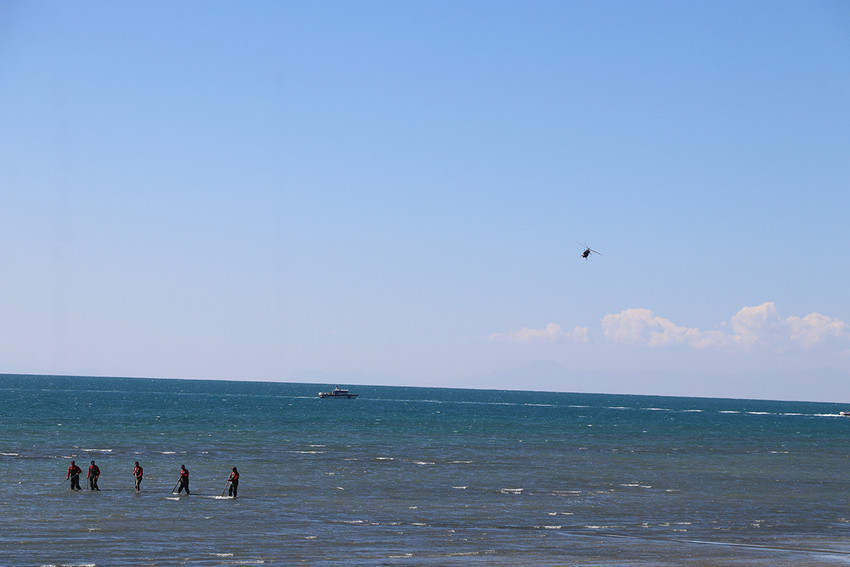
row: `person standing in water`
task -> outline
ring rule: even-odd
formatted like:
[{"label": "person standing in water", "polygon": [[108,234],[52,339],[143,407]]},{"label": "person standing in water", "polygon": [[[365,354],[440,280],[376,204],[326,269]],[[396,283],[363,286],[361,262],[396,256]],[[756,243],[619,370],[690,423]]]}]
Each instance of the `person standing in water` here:
[{"label": "person standing in water", "polygon": [[74,460],[72,460],[67,473],[66,480],[70,478],[70,490],[81,490],[79,482],[79,477],[82,471],[82,469],[76,465]]},{"label": "person standing in water", "polygon": [[136,492],[140,492],[140,484],[142,480],[143,476],[143,468],[140,466],[138,461],[136,461],[135,466],[132,473],[134,477],[135,481],[135,488]]},{"label": "person standing in water", "polygon": [[190,493],[189,486],[189,471],[185,467],[185,465],[181,465],[180,474],[177,493],[179,494],[185,489],[187,495],[191,494]]},{"label": "person standing in water", "polygon": [[90,466],[88,470],[88,477],[89,489],[99,491],[97,483],[100,473],[100,468],[96,465],[93,459]]},{"label": "person standing in water", "polygon": [[229,477],[229,486],[228,495],[233,497],[237,497],[237,493],[239,481],[239,474],[236,467],[232,467],[232,472]]}]

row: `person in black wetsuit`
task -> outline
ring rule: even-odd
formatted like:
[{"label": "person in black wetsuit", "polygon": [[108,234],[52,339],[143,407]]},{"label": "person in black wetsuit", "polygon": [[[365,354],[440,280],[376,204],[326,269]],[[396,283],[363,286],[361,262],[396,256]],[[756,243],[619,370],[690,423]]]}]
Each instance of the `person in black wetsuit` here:
[{"label": "person in black wetsuit", "polygon": [[177,493],[179,494],[185,489],[187,495],[190,494],[189,485],[189,471],[185,467],[185,465],[181,465],[180,474]]},{"label": "person in black wetsuit", "polygon": [[229,477],[229,486],[228,495],[233,497],[237,497],[237,493],[239,481],[239,474],[236,467],[233,467],[232,472]]},{"label": "person in black wetsuit", "polygon": [[142,480],[143,476],[143,468],[140,466],[138,461],[136,461],[135,466],[132,473],[135,479],[135,486],[136,492],[140,492],[140,484]]},{"label": "person in black wetsuit", "polygon": [[89,489],[99,491],[99,488],[97,484],[98,479],[100,474],[100,470],[93,459],[89,468],[87,477],[89,485]]},{"label": "person in black wetsuit", "polygon": [[81,490],[79,482],[79,477],[82,471],[83,470],[74,463],[76,462],[72,460],[67,473],[66,480],[70,478],[70,486],[71,490]]}]

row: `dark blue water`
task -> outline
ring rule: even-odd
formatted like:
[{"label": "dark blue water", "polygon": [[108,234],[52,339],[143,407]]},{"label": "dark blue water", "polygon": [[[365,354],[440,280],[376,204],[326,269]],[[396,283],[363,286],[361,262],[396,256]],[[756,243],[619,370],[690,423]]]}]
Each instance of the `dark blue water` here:
[{"label": "dark blue water", "polygon": [[[451,565],[850,565],[850,515],[847,496],[849,419],[840,417],[841,405],[812,403],[388,387],[350,387],[361,395],[355,400],[317,399],[317,385],[138,379],[0,376],[0,519],[0,565]],[[71,492],[64,477],[71,458],[85,469],[92,459],[101,467],[100,492]],[[191,471],[192,496],[172,495],[181,463]],[[243,474],[238,499],[221,498],[233,465]],[[131,472],[135,460],[146,468],[141,494],[135,494]]]}]

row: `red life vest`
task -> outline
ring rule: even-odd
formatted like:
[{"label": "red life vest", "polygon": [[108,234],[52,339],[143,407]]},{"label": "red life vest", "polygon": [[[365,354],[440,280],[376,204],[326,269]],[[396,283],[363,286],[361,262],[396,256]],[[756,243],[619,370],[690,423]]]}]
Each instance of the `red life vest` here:
[{"label": "red life vest", "polygon": [[235,471],[231,473],[230,478],[231,481],[238,481],[239,479],[239,473]]},{"label": "red life vest", "polygon": [[141,466],[134,467],[133,474],[135,477],[142,478],[143,474],[143,470]]},{"label": "red life vest", "polygon": [[188,469],[183,468],[182,470],[181,468],[180,474],[181,478],[187,478],[189,477],[189,473]]}]

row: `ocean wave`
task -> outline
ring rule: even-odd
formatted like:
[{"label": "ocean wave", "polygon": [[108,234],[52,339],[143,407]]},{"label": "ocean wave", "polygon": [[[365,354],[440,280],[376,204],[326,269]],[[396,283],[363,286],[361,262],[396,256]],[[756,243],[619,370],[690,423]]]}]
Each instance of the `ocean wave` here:
[{"label": "ocean wave", "polygon": [[523,488],[503,488],[499,491],[504,494],[509,494],[518,495],[523,493],[525,489]]}]

